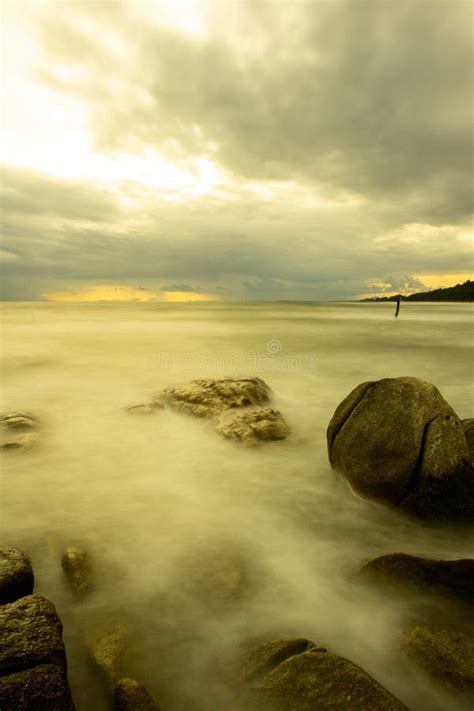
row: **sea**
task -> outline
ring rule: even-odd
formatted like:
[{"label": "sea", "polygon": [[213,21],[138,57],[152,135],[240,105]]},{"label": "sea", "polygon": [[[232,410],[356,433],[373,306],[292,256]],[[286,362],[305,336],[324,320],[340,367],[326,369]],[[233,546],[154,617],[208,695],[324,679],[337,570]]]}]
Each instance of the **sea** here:
[{"label": "sea", "polygon": [[[471,304],[402,302],[399,318],[394,318],[395,303],[266,302],[102,303],[5,302],[1,304],[2,412],[27,411],[39,418],[40,438],[36,448],[0,452],[2,479],[0,509],[1,542],[23,548],[33,559],[37,592],[53,601],[63,622],[70,684],[78,711],[101,711],[108,708],[108,689],[89,658],[92,640],[118,625],[126,635],[122,674],[144,683],[167,711],[227,711],[231,706],[223,680],[236,655],[253,643],[290,636],[305,637],[361,666],[411,709],[422,711],[459,711],[466,707],[427,679],[405,655],[400,643],[404,631],[417,622],[442,621],[451,615],[446,602],[369,587],[361,582],[357,572],[367,560],[386,553],[401,552],[438,558],[472,557],[474,538],[465,527],[417,520],[355,495],[329,465],[325,431],[337,405],[358,383],[387,377],[414,376],[434,383],[461,418],[473,417],[473,309]],[[208,420],[165,409],[143,416],[129,414],[127,406],[144,403],[164,389],[196,378],[261,377],[273,391],[272,407],[281,411],[292,430],[288,439],[250,448],[218,436]],[[87,595],[74,595],[61,568],[61,553],[73,545],[89,554],[95,583]],[[224,561],[223,580],[206,568],[211,560]],[[213,596],[212,580],[225,591]]]}]

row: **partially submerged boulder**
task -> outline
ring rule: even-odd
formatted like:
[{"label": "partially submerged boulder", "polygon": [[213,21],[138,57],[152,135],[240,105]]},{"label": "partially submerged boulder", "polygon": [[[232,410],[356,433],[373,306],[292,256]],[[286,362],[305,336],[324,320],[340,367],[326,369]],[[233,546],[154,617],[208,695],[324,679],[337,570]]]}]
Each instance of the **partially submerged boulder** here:
[{"label": "partially submerged boulder", "polygon": [[36,421],[34,417],[31,413],[17,412],[13,412],[6,415],[1,416],[0,421],[0,428],[6,430],[25,430],[34,429],[36,426]]},{"label": "partially submerged boulder", "polygon": [[90,653],[92,661],[105,677],[109,684],[113,686],[122,675],[122,671],[123,655],[125,650],[127,638],[127,629],[125,625],[119,624],[96,639],[90,647]]},{"label": "partially submerged boulder", "polygon": [[467,444],[469,450],[472,458],[474,458],[474,418],[469,418],[471,419],[466,419],[462,421],[462,425]]},{"label": "partially submerged boulder", "polygon": [[402,640],[402,647],[411,657],[434,681],[452,691],[465,692],[474,690],[474,640],[466,635],[447,626],[430,624],[419,624],[410,628],[405,634]]},{"label": "partially submerged boulder", "polygon": [[40,437],[38,433],[34,432],[29,432],[27,433],[23,433],[19,435],[12,439],[7,439],[2,442],[1,447],[4,450],[32,449],[39,443]]},{"label": "partially submerged boulder", "polygon": [[34,582],[34,574],[29,557],[22,551],[15,547],[0,547],[0,605],[7,603],[13,602],[19,598],[29,595],[33,592]]},{"label": "partially submerged boulder", "polygon": [[81,550],[75,547],[68,547],[65,551],[61,559],[62,567],[68,582],[73,592],[81,594],[90,590],[92,586],[93,582],[92,568],[90,558],[87,552]]},{"label": "partially submerged boulder", "polygon": [[159,706],[145,687],[134,680],[129,678],[122,678],[116,684],[113,691],[113,707],[114,711],[159,711]]},{"label": "partially submerged boulder", "polygon": [[[263,644],[260,653],[257,647],[243,659],[244,677],[251,681],[247,691],[249,707],[269,711],[315,711],[337,711],[342,708],[346,711],[358,711],[365,709],[372,711],[406,711],[406,707],[366,672],[350,661],[337,655],[329,653],[307,640],[295,639]],[[255,659],[253,674],[249,672],[249,660]]]},{"label": "partially submerged boulder", "polygon": [[126,407],[126,413],[134,415],[147,415],[154,414],[157,409],[162,409],[162,405],[158,403],[142,403]]},{"label": "partially submerged boulder", "polygon": [[394,553],[381,556],[370,561],[363,566],[360,572],[363,578],[378,585],[390,587],[404,587],[430,593],[436,593],[462,600],[468,602],[474,602],[474,559],[439,560],[414,556],[402,553]]},{"label": "partially submerged boulder", "polygon": [[364,383],[355,388],[336,409],[327,431],[329,458],[332,466],[343,474],[355,491],[363,495],[427,518],[474,518],[474,473],[463,429],[456,414],[434,386],[416,378],[403,377]]},{"label": "partially submerged boulder", "polygon": [[215,429],[217,433],[221,434],[225,437],[241,441],[245,444],[254,444],[262,441],[279,440],[284,439],[290,434],[290,429],[279,411],[269,408],[244,410],[236,413],[224,412],[219,418]]},{"label": "partially submerged boulder", "polygon": [[259,378],[248,378],[198,379],[181,386],[166,389],[155,397],[153,401],[164,404],[176,410],[202,417],[213,416],[227,409],[263,405],[269,402],[271,395],[271,391],[267,384]]},{"label": "partially submerged boulder", "polygon": [[2,641],[0,648],[0,708],[5,711],[73,711],[74,707],[67,680],[67,662],[62,636],[62,625],[53,605],[47,599],[34,595],[29,595],[11,603],[0,606],[0,637]]},{"label": "partially submerged boulder", "polygon": [[32,413],[26,412],[12,412],[0,417],[0,432],[2,432],[0,444],[0,448],[5,451],[24,449],[29,449],[37,445],[40,438],[38,432],[34,431],[38,429],[38,423],[37,419]]}]

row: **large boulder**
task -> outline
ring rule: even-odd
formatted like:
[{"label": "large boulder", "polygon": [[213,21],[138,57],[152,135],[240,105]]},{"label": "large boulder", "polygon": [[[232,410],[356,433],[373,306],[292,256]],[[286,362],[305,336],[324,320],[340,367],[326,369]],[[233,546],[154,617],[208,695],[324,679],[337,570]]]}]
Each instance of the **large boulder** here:
[{"label": "large boulder", "polygon": [[220,434],[227,438],[234,439],[248,445],[256,444],[263,441],[279,440],[284,439],[289,435],[290,431],[289,427],[280,412],[271,408],[261,408],[259,409],[246,409],[241,412],[224,412],[219,418],[215,430]]},{"label": "large boulder", "polygon": [[0,605],[7,603],[13,602],[19,598],[29,595],[33,592],[34,582],[34,575],[30,560],[24,552],[14,547],[0,547]]},{"label": "large boulder", "polygon": [[462,421],[462,424],[467,443],[471,456],[474,460],[474,418],[470,418]]},{"label": "large boulder", "polygon": [[[246,693],[249,707],[269,711],[313,711],[317,709],[321,711],[362,711],[406,711],[406,707],[361,668],[345,658],[329,653],[323,648],[315,646],[308,640],[294,639],[264,644],[259,652],[257,647],[243,657],[244,678],[249,682]],[[255,660],[255,664],[249,664],[249,658]]]},{"label": "large boulder", "polygon": [[212,379],[199,379],[178,387],[168,388],[154,398],[154,402],[164,404],[176,410],[202,417],[207,417],[215,415],[227,409],[261,405],[268,403],[271,396],[271,391],[264,381],[257,377],[241,379],[234,378]]},{"label": "large boulder", "polygon": [[355,388],[337,408],[329,425],[327,434],[329,457],[332,466],[343,474],[356,492],[426,518],[474,518],[474,473],[466,440],[459,418],[434,386],[416,378],[403,377],[364,383]]},{"label": "large boulder", "polygon": [[31,595],[0,607],[0,637],[2,641],[0,648],[0,708],[4,711],[61,711],[68,711],[74,709],[67,680],[67,662],[62,636],[62,625],[53,605],[47,600],[39,596]]},{"label": "large boulder", "polygon": [[474,692],[474,640],[462,633],[446,626],[430,624],[419,624],[410,628],[405,634],[402,640],[402,647],[419,666],[437,683],[453,691],[464,692]]},{"label": "large boulder", "polygon": [[474,602],[474,559],[439,560],[414,556],[402,553],[394,553],[378,557],[370,561],[363,566],[360,572],[363,578],[378,585],[392,589],[394,587],[404,587],[410,589],[416,589],[422,592],[436,593],[468,602]]},{"label": "large boulder", "polygon": [[113,691],[113,707],[114,711],[159,711],[158,705],[148,691],[143,685],[132,679],[128,678],[122,678],[116,684]]}]

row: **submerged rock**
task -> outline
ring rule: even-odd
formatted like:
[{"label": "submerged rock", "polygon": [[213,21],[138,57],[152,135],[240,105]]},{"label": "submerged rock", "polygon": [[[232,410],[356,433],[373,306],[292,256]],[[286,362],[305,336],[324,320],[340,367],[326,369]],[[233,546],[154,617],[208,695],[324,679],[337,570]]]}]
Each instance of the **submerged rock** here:
[{"label": "submerged rock", "polygon": [[90,649],[92,659],[96,666],[105,676],[109,684],[113,686],[117,680],[121,677],[122,667],[122,660],[127,638],[127,628],[123,625],[118,625],[102,635],[93,642]]},{"label": "submerged rock", "polygon": [[364,383],[355,388],[337,408],[329,425],[327,434],[329,457],[332,466],[346,477],[352,487],[361,494],[420,516],[430,518],[474,518],[474,473],[463,429],[456,414],[434,386],[416,378],[403,377]]},{"label": "submerged rock", "polygon": [[262,441],[277,440],[284,439],[290,434],[290,429],[284,419],[280,412],[269,408],[264,408],[256,410],[245,410],[241,412],[234,413],[224,412],[219,418],[215,430],[220,434],[228,438],[239,440],[247,444],[252,444]]},{"label": "submerged rock", "polygon": [[7,603],[13,602],[19,598],[29,595],[33,592],[34,582],[34,574],[29,557],[22,551],[13,547],[0,547],[0,605]]},{"label": "submerged rock", "polygon": [[178,387],[166,389],[154,398],[153,402],[164,404],[176,410],[202,417],[207,417],[215,415],[227,409],[261,405],[268,403],[271,396],[271,390],[264,381],[257,377],[242,379],[233,378],[213,379],[199,379]]},{"label": "submerged rock", "polygon": [[134,680],[129,678],[123,678],[116,683],[113,693],[113,707],[114,711],[159,711],[159,707],[145,687]]},{"label": "submerged rock", "polygon": [[86,593],[92,586],[93,581],[92,570],[89,556],[86,552],[74,547],[68,547],[64,553],[61,560],[61,564],[69,584],[72,590],[77,593]]},{"label": "submerged rock", "polygon": [[0,426],[2,429],[17,430],[33,429],[37,425],[34,416],[30,413],[13,412],[0,418]]},{"label": "submerged rock", "polygon": [[446,626],[429,624],[419,624],[410,628],[405,634],[402,640],[402,647],[433,680],[451,690],[462,692],[474,690],[474,640],[462,633]]},{"label": "submerged rock", "polygon": [[395,585],[416,588],[424,592],[433,592],[460,599],[469,602],[474,602],[474,559],[440,560],[425,558],[399,553],[394,553],[381,556],[366,563],[360,571],[362,576],[368,580],[377,584],[390,586],[391,588]]},{"label": "submerged rock", "polygon": [[147,415],[154,414],[157,409],[162,409],[164,406],[159,403],[143,403],[141,404],[134,405],[126,407],[126,413],[134,415]]},{"label": "submerged rock", "polygon": [[[372,711],[406,711],[406,707],[366,672],[355,664],[344,658],[327,652],[324,648],[318,647],[308,640],[282,640],[265,644],[251,650],[243,660],[243,677],[251,681],[247,693],[249,707],[267,711],[330,711],[360,711],[366,709]],[[252,664],[251,659],[255,660],[252,671]]]},{"label": "submerged rock", "polygon": [[47,599],[34,595],[29,595],[9,604],[0,606],[0,635],[2,642],[0,646],[0,708],[4,711],[73,711],[74,707],[67,680],[67,662],[62,636],[62,625],[53,605]]},{"label": "submerged rock", "polygon": [[179,575],[175,583],[190,599],[204,604],[215,609],[225,608],[231,603],[242,598],[248,592],[249,582],[248,565],[240,553],[232,548],[213,546],[201,546],[179,561]]},{"label": "submerged rock", "polygon": [[32,432],[30,433],[24,433],[16,437],[16,438],[5,441],[1,444],[1,448],[4,450],[31,449],[37,445],[40,439],[39,433]]}]

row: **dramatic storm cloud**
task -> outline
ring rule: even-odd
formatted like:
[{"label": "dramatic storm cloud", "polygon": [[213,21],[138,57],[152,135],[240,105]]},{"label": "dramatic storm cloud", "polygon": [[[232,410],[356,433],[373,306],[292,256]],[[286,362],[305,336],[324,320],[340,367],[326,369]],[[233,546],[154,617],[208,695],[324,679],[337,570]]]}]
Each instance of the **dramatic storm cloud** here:
[{"label": "dramatic storm cloud", "polygon": [[6,299],[59,298],[65,300],[112,298],[144,300],[211,298],[277,299],[354,298],[362,294],[413,291],[463,280],[472,269],[472,3],[457,0],[313,2],[56,2],[34,1],[4,5],[4,151],[1,261]]}]

